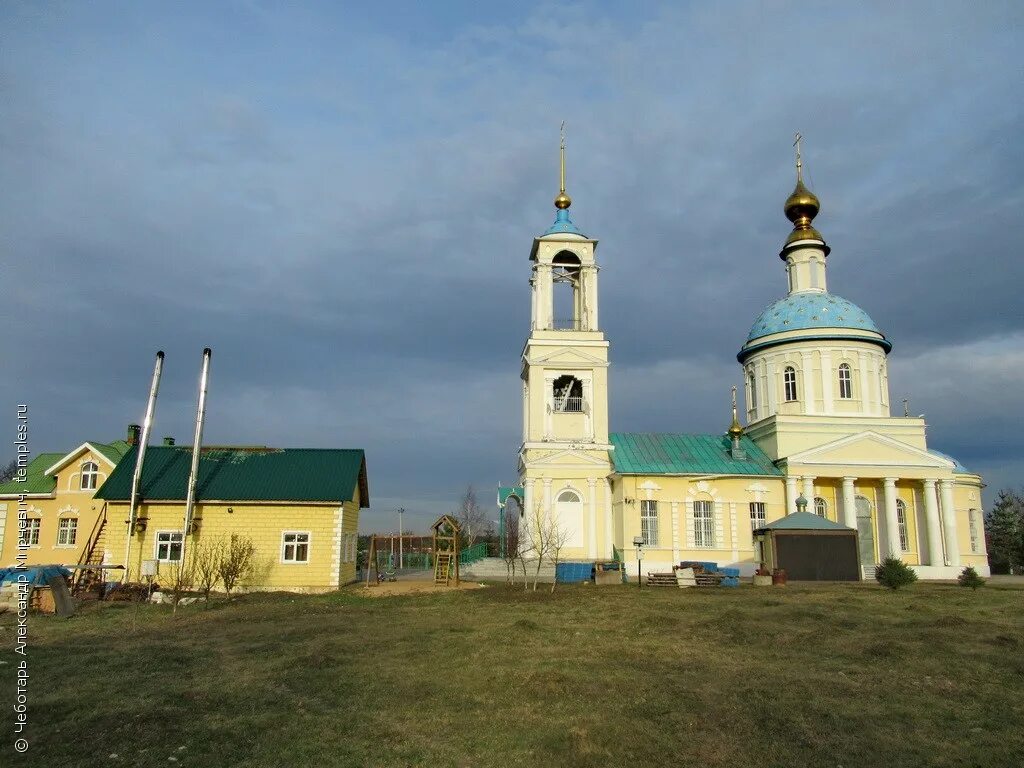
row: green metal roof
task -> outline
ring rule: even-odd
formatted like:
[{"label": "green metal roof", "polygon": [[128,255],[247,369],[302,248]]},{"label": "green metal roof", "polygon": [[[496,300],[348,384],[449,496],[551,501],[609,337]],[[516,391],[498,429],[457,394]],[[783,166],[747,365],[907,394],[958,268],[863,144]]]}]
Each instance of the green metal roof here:
[{"label": "green metal roof", "polygon": [[67,454],[59,453],[43,453],[38,455],[27,464],[25,480],[20,482],[13,480],[0,484],[0,495],[23,494],[49,494],[53,492],[57,481],[54,476],[45,474],[45,470],[61,459]]},{"label": "green metal roof", "polygon": [[[197,500],[246,501],[342,502],[352,500],[355,487],[359,484],[361,507],[369,507],[369,501],[364,452],[360,449],[280,449],[261,447],[206,447],[200,452]],[[146,453],[140,492],[143,499],[149,501],[185,501],[192,454],[192,446],[149,446]],[[96,494],[96,498],[115,501],[129,501],[136,452],[134,447],[118,465]]]},{"label": "green metal roof", "polygon": [[127,454],[131,447],[125,440],[117,440],[109,444],[98,443],[90,441],[89,444],[111,461],[115,465]]},{"label": "green metal roof", "polygon": [[757,530],[827,530],[850,531],[855,530],[812,513],[806,511],[793,513],[762,527]]},{"label": "green metal roof", "polygon": [[610,438],[615,450],[611,453],[616,472],[623,474],[646,475],[669,474],[697,474],[780,476],[784,473],[776,467],[768,456],[747,436],[740,437],[741,445],[747,456],[743,459],[734,459],[730,453],[730,439],[725,435],[699,434],[628,433],[611,433]]}]

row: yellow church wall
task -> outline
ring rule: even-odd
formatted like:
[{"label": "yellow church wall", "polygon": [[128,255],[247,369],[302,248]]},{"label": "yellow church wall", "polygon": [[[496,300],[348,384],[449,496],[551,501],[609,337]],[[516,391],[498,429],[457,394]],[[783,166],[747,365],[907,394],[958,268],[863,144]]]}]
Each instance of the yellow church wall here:
[{"label": "yellow church wall", "polygon": [[[987,566],[988,562],[984,536],[983,509],[981,492],[982,486],[980,478],[973,475],[957,475],[953,490],[954,506],[956,513],[958,542],[961,566],[971,565],[976,567]],[[973,516],[974,523],[974,534],[972,547],[971,522]]]},{"label": "yellow church wall", "polygon": [[[545,480],[550,480],[550,503],[553,509],[556,505],[558,497],[563,491],[572,490],[581,500],[579,546],[567,546],[558,554],[562,560],[603,558],[611,554],[611,546],[605,526],[608,503],[605,479],[608,473],[607,467],[587,462],[578,454],[564,454],[558,464],[528,467],[521,481],[524,487],[529,484],[533,490],[528,494],[535,510],[524,509],[525,514],[529,516],[545,510]],[[528,451],[532,461],[563,452],[563,449],[548,451]],[[581,453],[589,457],[606,459],[606,455],[593,450]]]},{"label": "yellow church wall", "polygon": [[[285,590],[305,592],[326,591],[356,580],[355,539],[358,528],[359,502],[355,500],[342,504],[263,504],[214,502],[197,505],[194,517],[201,520],[198,532],[186,538],[185,551],[186,560],[194,547],[236,535],[250,537],[257,548],[253,572],[242,584],[242,588],[262,590]],[[138,511],[138,517],[147,519],[146,530],[133,536],[128,581],[139,581],[142,561],[156,559],[157,533],[183,530],[184,503],[167,503],[142,504]],[[108,506],[108,532],[106,547],[108,564],[125,564],[128,504],[119,502]],[[309,560],[304,563],[283,562],[283,536],[284,532],[309,533]],[[159,563],[158,568],[166,571],[169,564]]]}]

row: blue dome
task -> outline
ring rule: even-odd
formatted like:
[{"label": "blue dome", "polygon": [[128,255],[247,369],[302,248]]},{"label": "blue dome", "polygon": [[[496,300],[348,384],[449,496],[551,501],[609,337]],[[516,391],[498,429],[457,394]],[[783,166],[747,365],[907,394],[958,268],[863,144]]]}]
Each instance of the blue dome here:
[{"label": "blue dome", "polygon": [[881,334],[881,332],[864,310],[846,299],[830,293],[803,292],[790,295],[774,302],[761,312],[753,324],[747,338],[747,344],[756,339],[782,332],[818,328],[827,329],[836,328],[860,330]]},{"label": "blue dome", "polygon": [[567,209],[558,209],[556,215],[556,220],[541,236],[545,236],[555,234],[574,234],[582,236],[584,235],[570,219]]}]

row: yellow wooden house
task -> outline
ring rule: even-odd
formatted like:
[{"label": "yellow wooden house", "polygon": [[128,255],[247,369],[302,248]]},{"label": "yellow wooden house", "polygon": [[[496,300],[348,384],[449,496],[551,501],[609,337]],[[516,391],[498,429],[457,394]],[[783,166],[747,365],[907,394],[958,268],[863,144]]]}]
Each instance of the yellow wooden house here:
[{"label": "yellow wooden house", "polygon": [[257,549],[252,572],[242,583],[243,589],[324,592],[356,580],[356,543],[360,510],[370,505],[364,452],[359,449],[282,449],[262,447],[203,447],[200,455],[195,508],[188,530],[184,526],[187,488],[192,454],[191,446],[149,446],[146,451],[134,524],[129,532],[130,495],[136,454],[132,449],[95,496],[106,505],[105,564],[127,566],[121,577],[130,582],[140,582],[147,567],[154,569],[156,582],[193,550],[211,542],[230,540],[231,536],[250,538]]}]

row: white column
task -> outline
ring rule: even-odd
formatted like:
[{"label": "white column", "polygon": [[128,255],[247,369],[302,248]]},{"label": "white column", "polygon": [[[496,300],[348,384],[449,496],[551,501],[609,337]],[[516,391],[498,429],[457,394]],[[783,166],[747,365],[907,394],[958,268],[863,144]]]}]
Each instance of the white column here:
[{"label": "white column", "polygon": [[923,488],[923,497],[926,521],[927,546],[929,565],[934,566],[943,566],[943,557],[942,532],[939,515],[936,492],[936,481],[931,479],[922,480]]},{"label": "white column", "polygon": [[596,478],[588,478],[588,493],[590,509],[589,532],[589,542],[588,557],[594,559],[597,557],[597,532],[598,522],[596,492]]},{"label": "white column", "polygon": [[957,525],[953,497],[953,480],[940,480],[939,485],[941,513],[944,535],[946,558],[946,564],[950,566],[959,566],[960,562],[957,535]]},{"label": "white column", "polygon": [[887,554],[898,558],[902,558],[902,551],[900,546],[895,484],[897,478],[884,478],[883,485],[883,498],[885,511],[887,550]]},{"label": "white column", "polygon": [[857,529],[856,504],[855,490],[854,485],[856,478],[852,477],[842,477],[842,486],[843,521],[846,526],[852,528]]},{"label": "white column", "polygon": [[768,399],[768,416],[772,415],[778,412],[777,378],[778,374],[778,369],[777,365],[773,363],[769,364],[765,363]]},{"label": "white column", "polygon": [[816,395],[813,377],[813,366],[811,353],[804,351],[801,355],[801,359],[803,398],[803,414],[814,414],[816,411]]},{"label": "white column", "polygon": [[604,548],[605,556],[609,558],[613,557],[613,522],[611,484],[607,477],[604,482],[605,488],[605,531],[606,539],[604,543]]},{"label": "white column", "polygon": [[822,407],[823,413],[830,414],[834,412],[833,397],[833,378],[834,374],[830,352],[823,351],[820,353],[821,365],[822,397],[823,402]]},{"label": "white column", "polygon": [[552,509],[551,498],[551,490],[552,478],[543,478],[544,495],[544,499],[542,512],[549,515]]},{"label": "white column", "polygon": [[808,511],[814,511],[814,481],[816,478],[809,476],[805,476],[803,479],[803,495],[806,500],[808,505],[807,507]]},{"label": "white column", "polygon": [[786,484],[786,509],[785,514],[788,515],[796,511],[796,498],[798,497],[797,486],[797,476],[787,476],[785,480]]}]

